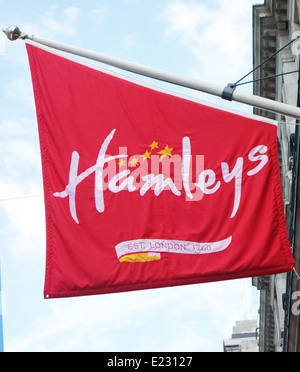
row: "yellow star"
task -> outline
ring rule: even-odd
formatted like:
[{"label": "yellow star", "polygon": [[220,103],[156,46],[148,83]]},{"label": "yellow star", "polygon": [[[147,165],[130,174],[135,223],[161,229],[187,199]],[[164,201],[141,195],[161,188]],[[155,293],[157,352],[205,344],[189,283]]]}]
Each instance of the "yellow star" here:
[{"label": "yellow star", "polygon": [[160,159],[161,160],[167,156],[171,157],[173,156],[172,153],[173,148],[169,148],[169,146],[167,145],[164,150],[163,150],[157,153],[162,155]]},{"label": "yellow star", "polygon": [[138,164],[138,160],[134,155],[134,158],[129,162],[129,166],[132,168],[137,166],[139,163]]},{"label": "yellow star", "polygon": [[143,161],[143,162],[147,159],[151,159],[151,154],[147,149],[144,155],[142,155]]},{"label": "yellow star", "polygon": [[153,142],[149,147],[151,148],[151,152],[152,151],[156,148],[158,148],[158,142],[154,141]]},{"label": "yellow star", "polygon": [[123,159],[118,163],[119,167],[120,168],[126,164],[125,160]]}]

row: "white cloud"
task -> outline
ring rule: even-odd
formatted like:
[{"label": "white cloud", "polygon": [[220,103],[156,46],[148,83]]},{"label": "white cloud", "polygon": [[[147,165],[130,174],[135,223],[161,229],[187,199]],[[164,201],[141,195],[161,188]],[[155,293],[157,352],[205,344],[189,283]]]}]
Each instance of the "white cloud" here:
[{"label": "white cloud", "polygon": [[2,56],[6,54],[6,44],[7,40],[5,34],[1,32],[0,35],[0,56]]},{"label": "white cloud", "polygon": [[[30,176],[34,175],[36,178],[36,172],[41,172],[41,163],[36,122],[34,118],[30,119],[25,117],[21,118],[19,116],[19,120],[4,120],[0,125],[1,136],[0,143],[0,156],[2,160],[1,162],[0,169],[1,181],[5,180],[18,183],[24,188],[26,183],[24,180],[30,180]],[[0,199],[7,197],[7,194],[0,189]],[[30,99],[27,104],[31,104]]]},{"label": "white cloud", "polygon": [[188,286],[101,296],[86,297],[44,302],[42,316],[38,317],[27,333],[19,336],[8,343],[7,350],[22,351],[109,351],[120,350],[124,351],[181,352],[185,351],[189,352],[222,350],[222,338],[230,336],[233,326],[237,320],[245,319],[245,303],[243,281],[227,282]]},{"label": "white cloud", "polygon": [[32,118],[27,118],[23,117],[22,120],[3,120],[0,125],[1,138],[1,142],[2,142],[7,139],[15,138],[17,136],[25,136],[28,132],[28,130],[32,129],[33,126],[36,127],[36,121]]},{"label": "white cloud", "polygon": [[93,9],[91,13],[93,18],[95,19],[97,23],[102,23],[105,17],[110,14],[110,11],[105,7],[99,7],[101,8]]},{"label": "white cloud", "polygon": [[28,256],[29,253],[36,254],[37,250],[44,242],[44,218],[43,197],[36,198],[22,199],[32,195],[42,195],[41,159],[38,141],[36,122],[34,118],[19,117],[19,120],[5,120],[0,123],[0,130],[1,134],[0,145],[0,156],[2,160],[0,166],[0,206],[1,210],[6,216],[4,225],[5,231],[8,241],[7,247],[14,252],[16,257],[21,257]]},{"label": "white cloud", "polygon": [[127,35],[126,35],[123,41],[123,48],[126,50],[131,50],[135,48],[137,43],[138,37],[138,35],[136,34],[129,34]]},{"label": "white cloud", "polygon": [[206,80],[209,79],[213,82],[221,82],[226,85],[229,82],[238,80],[242,75],[250,70],[252,66],[251,18],[252,6],[256,0],[232,0],[229,7],[227,0],[218,0],[218,7],[214,8],[191,1],[175,0],[169,2],[165,10],[162,15],[162,18],[167,24],[166,36],[171,37],[176,37],[181,46],[194,56],[195,60],[191,73]]},{"label": "white cloud", "polygon": [[[40,153],[37,146],[34,146],[31,141],[19,139],[12,139],[2,145],[3,147],[0,152],[6,152],[5,160],[5,164],[4,164],[7,174],[13,175],[15,179],[16,178],[22,179],[21,178],[26,171],[28,175],[30,170],[33,167],[40,170]],[[20,175],[22,171],[22,176]]]},{"label": "white cloud", "polygon": [[172,331],[171,336],[171,341],[168,348],[167,352],[198,352],[196,351],[203,352],[208,352],[212,350],[214,345],[211,343],[213,342],[212,338],[209,339],[206,334],[203,334],[197,330],[192,329],[194,328],[179,324],[174,327],[173,333]]},{"label": "white cloud", "polygon": [[61,11],[57,5],[52,5],[38,18],[36,23],[25,23],[20,26],[23,32],[27,33],[41,36],[54,38],[54,36],[66,35],[67,36],[74,36],[78,34],[78,30],[77,27],[79,22],[80,14],[80,9],[77,7],[70,7],[66,8]]},{"label": "white cloud", "polygon": [[167,31],[169,35],[180,33],[181,42],[188,45],[199,38],[198,29],[200,25],[204,23],[208,23],[211,18],[214,12],[208,9],[204,5],[195,3],[189,4],[180,0],[170,1],[164,13],[164,18],[169,21],[169,25]]},{"label": "white cloud", "polygon": [[41,17],[42,24],[50,31],[58,34],[62,34],[70,36],[74,36],[77,32],[76,26],[75,26],[78,20],[80,12],[79,8],[75,7],[71,7],[64,9],[62,13],[62,17],[57,16],[57,5],[51,5],[48,9]]},{"label": "white cloud", "polygon": [[6,227],[10,232],[8,239],[9,243],[9,248],[17,259],[21,260],[28,259],[35,256],[40,255],[41,251],[40,247],[45,247],[45,219],[43,194],[41,185],[36,182],[31,181],[27,181],[22,184],[17,182],[1,179],[0,186],[1,199],[4,194],[6,200],[0,202],[0,206],[7,218]]},{"label": "white cloud", "polygon": [[122,0],[123,3],[128,4],[134,4],[139,2],[139,0]]}]

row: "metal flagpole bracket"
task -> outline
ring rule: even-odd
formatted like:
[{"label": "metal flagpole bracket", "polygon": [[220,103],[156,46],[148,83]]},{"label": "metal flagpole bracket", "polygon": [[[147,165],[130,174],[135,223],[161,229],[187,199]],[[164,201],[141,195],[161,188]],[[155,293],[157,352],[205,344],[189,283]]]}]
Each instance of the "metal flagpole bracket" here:
[{"label": "metal flagpole bracket", "polygon": [[27,34],[21,32],[19,28],[16,26],[12,26],[3,31],[7,37],[10,41],[14,41],[19,39],[23,39],[23,40],[27,38]]},{"label": "metal flagpole bracket", "polygon": [[224,90],[222,94],[222,98],[226,100],[231,101],[233,100],[233,94],[237,86],[235,84],[229,83],[224,89]]}]

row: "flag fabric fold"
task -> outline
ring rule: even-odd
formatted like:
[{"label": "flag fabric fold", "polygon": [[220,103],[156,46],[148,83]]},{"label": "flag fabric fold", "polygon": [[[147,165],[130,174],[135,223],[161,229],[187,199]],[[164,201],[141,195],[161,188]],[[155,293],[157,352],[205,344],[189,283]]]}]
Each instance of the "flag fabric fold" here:
[{"label": "flag fabric fold", "polygon": [[191,284],[275,274],[291,271],[294,263],[285,223],[278,158],[276,122],[211,106],[196,100],[155,88],[86,63],[28,41],[27,48],[31,70],[36,105],[41,151],[45,199],[47,241],[45,298],[53,298],[101,294]]}]

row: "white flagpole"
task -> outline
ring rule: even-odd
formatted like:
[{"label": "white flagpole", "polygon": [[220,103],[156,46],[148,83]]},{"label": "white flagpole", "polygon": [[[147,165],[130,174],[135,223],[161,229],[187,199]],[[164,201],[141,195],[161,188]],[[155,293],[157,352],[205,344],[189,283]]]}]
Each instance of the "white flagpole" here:
[{"label": "white flagpole", "polygon": [[[134,73],[152,78],[177,85],[189,88],[220,97],[223,96],[225,88],[220,86],[166,71],[118,58],[67,44],[48,39],[34,35],[29,35],[21,32],[16,26],[13,26],[4,31],[10,40],[25,39],[29,39],[37,43],[65,52],[96,61]],[[258,96],[253,95],[236,90],[229,92],[230,100],[287,116],[298,119],[300,119],[300,108]]]}]

